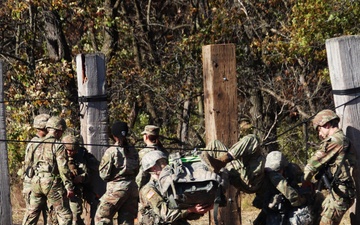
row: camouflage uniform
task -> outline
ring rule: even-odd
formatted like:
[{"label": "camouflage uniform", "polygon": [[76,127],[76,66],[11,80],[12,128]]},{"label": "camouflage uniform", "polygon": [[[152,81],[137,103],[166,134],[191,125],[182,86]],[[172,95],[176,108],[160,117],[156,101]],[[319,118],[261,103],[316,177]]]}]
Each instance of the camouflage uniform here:
[{"label": "camouflage uniform", "polygon": [[235,159],[227,164],[226,169],[229,170],[229,180],[231,184],[240,190],[249,193],[255,193],[260,189],[264,179],[264,168],[265,158],[262,154],[259,147],[260,144],[258,139],[255,135],[251,134],[242,138],[229,149],[228,153]]},{"label": "camouflage uniform", "polygon": [[70,199],[70,206],[73,216],[73,225],[84,225],[84,222],[81,216],[83,212],[83,206],[82,208],[84,192],[89,189],[91,191],[91,179],[98,174],[91,170],[92,167],[96,167],[97,172],[99,163],[94,156],[90,153],[84,148],[79,146],[79,139],[72,135],[67,135],[61,140],[64,144],[68,154],[68,161],[69,167],[72,173],[73,182],[75,187],[74,191],[76,195]]},{"label": "camouflage uniform", "polygon": [[95,224],[99,225],[108,224],[112,224],[112,219],[117,212],[118,214],[118,224],[126,225],[130,225],[134,224],[134,220],[137,216],[138,208],[138,187],[135,181],[135,178],[139,169],[139,158],[138,153],[135,148],[129,146],[121,147],[115,142],[115,146],[108,148],[103,155],[99,168],[100,176],[103,180],[107,182],[106,193],[101,198],[95,217]]},{"label": "camouflage uniform", "polygon": [[[46,136],[43,141],[34,152],[33,161],[34,175],[31,181],[31,187],[32,191],[30,197],[30,204],[25,215],[23,225],[37,224],[41,210],[47,203],[49,210],[55,210],[59,224],[71,225],[72,217],[71,210],[70,212],[68,199],[64,197],[65,191],[72,192],[73,190],[73,184],[71,180],[70,173],[67,162],[67,158],[64,146],[58,141],[53,132],[49,132]],[[47,128],[52,128],[48,124],[52,124],[57,121],[62,124],[62,131],[66,129],[65,121],[57,117],[53,117],[48,120],[47,124]]]},{"label": "camouflage uniform", "polygon": [[[162,224],[185,225],[190,225],[186,220],[193,219],[199,219],[201,215],[194,213],[189,213],[187,209],[177,209],[169,207],[169,203],[160,193],[159,180],[152,177],[148,183],[140,189],[139,197],[140,199],[139,214],[138,219],[140,225],[155,225]],[[142,162],[143,167],[145,171],[149,170],[157,164],[159,167],[159,160],[166,160],[162,167],[166,168],[168,156],[164,153],[158,150],[155,150],[143,157]]]},{"label": "camouflage uniform", "polygon": [[[173,225],[189,225],[187,220],[190,216],[186,209],[181,210],[179,209],[170,209],[167,202],[160,194],[158,186],[158,181],[151,179],[140,191],[139,196],[140,198],[141,208],[139,209],[141,216],[139,216],[139,224],[142,225],[172,224]],[[193,215],[195,216],[200,217],[197,215]]]},{"label": "camouflage uniform", "polygon": [[[333,224],[339,224],[343,216],[353,203],[355,195],[355,185],[352,175],[352,165],[354,165],[356,159],[354,153],[350,149],[349,145],[350,145],[348,138],[344,134],[342,130],[338,129],[334,134],[323,140],[320,149],[309,159],[304,171],[304,181],[310,181],[313,176],[326,166],[331,175],[331,178],[336,180],[332,184],[332,191],[333,195],[329,194],[324,201],[322,205],[323,209],[322,216],[320,224],[324,225]],[[337,177],[334,173],[338,173]]]},{"label": "camouflage uniform", "polygon": [[[22,171],[23,171],[23,188],[22,193],[25,199],[26,207],[27,208],[28,208],[30,203],[31,185],[31,178],[28,176],[34,176],[30,174],[34,172],[32,169],[33,157],[33,153],[45,137],[39,137],[37,134],[36,136],[32,138],[30,142],[27,146],[25,152],[24,163]],[[50,117],[48,114],[38,114],[34,119],[34,121],[33,128],[38,129],[46,129],[46,123]],[[47,207],[44,207],[42,211],[44,221],[47,221]]]},{"label": "camouflage uniform", "polygon": [[[160,145],[159,145],[155,143],[150,143],[145,146],[147,147],[140,150],[139,153],[140,166],[138,175],[136,177],[136,182],[139,188],[139,189],[145,185],[150,179],[150,174],[144,172],[141,163],[141,161],[144,155],[149,152],[155,150],[159,150],[163,152],[168,156],[169,154],[167,150]],[[160,128],[156,126],[152,125],[148,125],[146,126],[145,126],[144,130],[141,134],[153,135],[154,136],[159,136],[159,134]]]},{"label": "camouflage uniform", "polygon": [[[300,224],[304,225],[309,224],[313,221],[310,213],[310,209],[306,207],[306,198],[299,194],[299,188],[298,184],[301,183],[302,173],[301,168],[295,164],[288,162],[281,152],[277,151],[273,151],[266,156],[265,170],[264,191],[257,194],[256,198],[259,198],[263,204],[262,211],[266,217],[266,224],[276,225],[279,224],[290,224],[295,225]],[[261,212],[254,224],[263,224],[260,220]],[[298,221],[297,223],[293,223],[290,221]],[[300,211],[301,213],[301,217],[299,217]]]}]

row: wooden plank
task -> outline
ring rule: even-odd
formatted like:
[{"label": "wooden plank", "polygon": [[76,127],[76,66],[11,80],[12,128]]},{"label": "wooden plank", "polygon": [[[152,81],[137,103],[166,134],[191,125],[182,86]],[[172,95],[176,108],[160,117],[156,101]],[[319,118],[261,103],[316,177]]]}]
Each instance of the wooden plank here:
[{"label": "wooden plank", "polygon": [[[89,144],[86,147],[99,161],[107,148],[106,145],[110,144],[107,130],[108,128],[108,115],[106,95],[105,59],[103,54],[91,54],[89,55],[78,55],[76,59],[77,61],[77,71],[79,99],[84,98],[82,103],[80,99],[80,111],[81,133],[85,144]],[[103,145],[105,146],[98,146]]]},{"label": "wooden plank", "polygon": [[[353,149],[355,149],[357,158],[357,163],[359,163],[360,149],[360,143],[358,140],[360,136],[360,58],[360,36],[345,36],[341,37],[326,40],[326,46],[329,69],[335,104],[336,108],[336,112],[340,118],[340,126],[351,141]],[[360,208],[360,201],[356,201],[356,209],[353,208],[350,216],[351,220],[351,224],[360,224],[360,216],[359,212]],[[357,190],[359,190],[360,182],[359,171],[356,171],[355,177]],[[359,195],[358,191],[356,198],[358,199]]]},{"label": "wooden plank", "polygon": [[[238,141],[238,123],[237,119],[238,115],[237,92],[236,66],[235,49],[235,44],[221,44],[219,45],[211,45],[203,46],[202,51],[203,62],[204,104],[206,136],[206,142],[208,143],[213,140],[219,140],[227,146],[231,146]],[[226,196],[228,200],[227,206],[219,209],[218,218],[219,224],[224,224],[241,225],[241,209],[239,193],[235,187],[231,186],[226,190]],[[211,224],[215,224],[213,219],[211,216]]]},{"label": "wooden plank", "polygon": [[0,186],[0,224],[7,224],[12,225],[12,211],[10,197],[10,182],[8,166],[8,153],[6,139],[6,129],[5,110],[4,95],[3,72],[2,67],[3,69],[3,62],[0,61],[0,86],[2,87],[0,91],[0,102],[1,100],[0,109],[0,166],[0,181],[1,179]]},{"label": "wooden plank", "polygon": [[[105,58],[103,54],[89,54],[87,55],[78,55],[76,58],[77,71],[78,91],[80,106],[80,111],[81,135],[86,148],[100,161],[109,144],[108,129],[108,114],[106,94],[106,75]],[[99,178],[95,182],[94,180],[95,191],[100,197],[105,191],[106,185],[104,181]],[[90,215],[86,215],[85,221],[89,225]]]}]

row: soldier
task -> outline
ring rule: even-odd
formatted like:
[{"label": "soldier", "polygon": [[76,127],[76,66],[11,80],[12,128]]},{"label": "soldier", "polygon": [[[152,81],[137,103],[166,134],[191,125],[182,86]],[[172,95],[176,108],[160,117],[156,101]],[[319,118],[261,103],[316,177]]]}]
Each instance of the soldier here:
[{"label": "soldier", "polygon": [[128,131],[127,123],[123,122],[115,122],[112,127],[111,131],[116,143],[111,147],[106,150],[103,156],[99,167],[100,177],[107,182],[106,193],[100,198],[100,205],[99,205],[95,215],[95,224],[98,225],[112,224],[112,220],[115,214],[118,213],[118,225],[133,225],[138,211],[138,187],[135,181],[135,178],[139,169],[139,158],[138,153],[135,148],[129,145],[126,138]]},{"label": "soldier", "polygon": [[[266,190],[262,193],[257,194],[256,198],[260,198],[263,203],[262,211],[254,222],[255,225],[263,224],[274,225],[280,225],[284,224],[295,225],[306,225],[311,224],[312,218],[310,209],[306,206],[307,200],[304,194],[306,193],[300,190],[299,184],[301,184],[303,173],[300,167],[296,164],[287,162],[288,161],[280,151],[272,151],[267,155],[265,165],[265,175],[266,173],[264,184]],[[309,196],[311,196],[311,192],[308,192]]]},{"label": "soldier", "polygon": [[158,179],[160,174],[162,170],[167,164],[167,156],[165,153],[158,150],[154,150],[149,152],[145,154],[142,160],[142,164],[144,171],[149,171],[151,178],[149,182],[141,189],[139,194],[140,198],[141,207],[139,210],[139,224],[144,225],[162,224],[183,225],[190,225],[187,221],[189,219],[198,219],[200,214],[202,215],[209,211],[213,208],[213,205],[209,205],[205,206],[198,204],[187,209],[172,209],[168,207],[168,202],[164,197],[160,195]]},{"label": "soldier", "polygon": [[[30,197],[30,204],[27,210],[24,218],[23,225],[37,224],[39,217],[42,208],[47,204],[49,209],[55,211],[59,224],[71,225],[72,219],[72,215],[69,206],[68,198],[70,198],[74,196],[74,187],[70,175],[70,171],[67,162],[67,158],[64,146],[59,141],[66,128],[66,124],[64,120],[59,117],[52,117],[47,121],[46,126],[48,133],[33,153],[33,163],[34,173],[31,182],[32,191]],[[67,198],[64,197],[65,191]]]},{"label": "soldier", "polygon": [[139,187],[139,189],[147,183],[150,179],[150,174],[144,172],[141,165],[141,161],[143,156],[147,153],[154,150],[159,150],[163,152],[168,156],[169,154],[167,150],[162,146],[162,144],[159,139],[159,134],[160,128],[156,126],[152,125],[148,125],[146,126],[145,126],[144,130],[141,134],[143,135],[143,140],[146,145],[146,147],[139,151],[139,153],[140,167],[139,172],[136,178],[136,181]]},{"label": "soldier", "polygon": [[[46,127],[46,123],[50,117],[50,115],[46,114],[40,114],[35,117],[33,122],[33,126],[36,130],[36,135],[32,138],[30,142],[27,146],[25,151],[24,164],[22,171],[24,171],[23,178],[23,188],[22,192],[25,199],[26,207],[27,208],[29,207],[31,190],[31,178],[29,177],[32,177],[34,172],[32,164],[33,160],[33,154],[36,149],[39,145],[47,133]],[[45,206],[42,210],[43,219],[45,223],[51,224],[51,220],[50,217],[48,222],[47,210],[47,207]]]},{"label": "soldier", "polygon": [[307,186],[315,174],[319,173],[315,178],[319,180],[321,179],[328,187],[330,193],[325,199],[322,204],[323,212],[322,210],[321,216],[320,225],[336,225],[340,223],[343,216],[353,203],[355,195],[355,185],[352,173],[356,160],[355,153],[350,147],[350,142],[338,125],[340,120],[338,116],[333,110],[326,109],[319,112],[312,121],[314,129],[318,132],[319,138],[322,140],[320,148],[315,153],[308,161],[304,171],[304,186]]},{"label": "soldier", "polygon": [[[75,187],[74,191],[76,195],[70,199],[70,206],[73,216],[73,225],[84,225],[84,221],[81,217],[83,210],[82,206],[84,193],[87,189],[91,188],[91,179],[98,174],[91,170],[92,167],[96,167],[98,171],[99,162],[97,161],[95,157],[84,148],[80,147],[80,143],[78,138],[72,135],[68,135],[63,137],[62,141],[65,147],[68,157],[68,161],[69,167],[72,173],[73,182]],[[87,191],[95,193],[91,189]]]},{"label": "soldier", "polygon": [[[219,172],[221,168],[226,167],[229,171],[229,179],[230,183],[238,189],[244,192],[249,193],[255,193],[259,191],[263,183],[264,177],[264,168],[265,158],[261,152],[260,145],[258,138],[255,135],[251,134],[242,138],[230,148],[226,154],[223,154],[217,158],[210,156],[208,152],[202,152],[201,156],[204,161],[211,167],[215,173]],[[221,146],[221,144],[217,144],[217,146]]]}]

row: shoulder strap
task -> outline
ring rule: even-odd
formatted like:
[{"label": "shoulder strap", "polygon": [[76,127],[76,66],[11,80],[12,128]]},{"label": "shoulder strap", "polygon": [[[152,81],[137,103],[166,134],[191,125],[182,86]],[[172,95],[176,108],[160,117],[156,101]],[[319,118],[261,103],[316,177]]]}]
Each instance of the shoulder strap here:
[{"label": "shoulder strap", "polygon": [[[333,186],[334,183],[336,182],[341,171],[341,167],[343,166],[346,156],[347,153],[350,149],[350,144],[351,146],[350,142],[348,148],[344,150],[344,153],[341,161],[335,173],[334,174],[333,180],[332,180],[330,185]],[[344,144],[343,145],[344,147]]]},{"label": "shoulder strap", "polygon": [[34,147],[31,153],[30,164],[33,165],[34,154],[36,149],[41,145],[43,144],[45,140],[49,139],[51,137],[48,137],[41,140],[42,141],[37,142],[35,148]]},{"label": "shoulder strap", "polygon": [[[40,144],[36,147],[39,147],[40,145],[43,146],[43,144],[47,144],[51,143],[52,145],[52,149],[56,141],[56,139],[54,137],[50,136],[51,137],[47,137],[43,139],[41,143],[38,143]],[[51,152],[54,154],[52,154],[53,156],[53,163],[54,165],[56,160],[56,156],[55,152]],[[44,142],[49,139],[50,139],[52,138],[55,140],[52,142]],[[34,154],[35,150],[34,149],[32,156],[33,158]],[[53,166],[52,171],[53,173],[54,168]],[[43,156],[43,152],[42,154],[39,155]],[[53,151],[53,149],[51,150]]]}]

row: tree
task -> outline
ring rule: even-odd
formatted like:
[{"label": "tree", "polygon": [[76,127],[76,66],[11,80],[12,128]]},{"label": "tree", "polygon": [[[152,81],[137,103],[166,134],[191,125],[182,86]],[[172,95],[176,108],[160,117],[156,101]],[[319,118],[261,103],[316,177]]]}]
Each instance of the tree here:
[{"label": "tree", "polygon": [[[98,1],[83,0],[79,1],[67,0],[52,2],[38,0],[17,2],[8,0],[1,3],[0,14],[0,57],[6,61],[5,86],[6,100],[19,100],[7,104],[7,125],[8,138],[14,140],[26,140],[32,134],[27,131],[33,116],[43,110],[68,117],[69,126],[76,130],[78,123],[76,83],[74,77],[73,57],[80,53],[91,53],[101,51],[106,55],[110,121],[117,119],[128,121],[131,126],[134,141],[141,141],[139,134],[145,124],[151,123],[161,126],[166,137],[166,145],[176,147],[187,148],[204,145],[204,128],[202,106],[203,87],[201,57],[201,46],[209,44],[234,43],[236,48],[238,79],[240,135],[256,132],[266,144],[268,150],[280,148],[285,152],[290,160],[305,161],[305,155],[303,126],[320,109],[333,107],[325,50],[325,40],[331,37],[359,33],[359,29],[354,22],[359,20],[359,3],[347,0],[334,1],[288,1],[282,0],[260,1],[249,0],[241,1],[208,0],[145,1],[141,0],[129,1],[112,0]],[[21,160],[24,143],[9,143],[10,168],[15,171]]]}]

